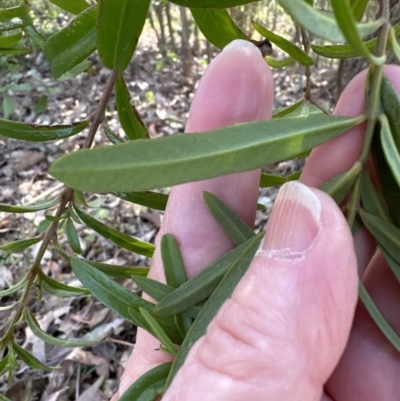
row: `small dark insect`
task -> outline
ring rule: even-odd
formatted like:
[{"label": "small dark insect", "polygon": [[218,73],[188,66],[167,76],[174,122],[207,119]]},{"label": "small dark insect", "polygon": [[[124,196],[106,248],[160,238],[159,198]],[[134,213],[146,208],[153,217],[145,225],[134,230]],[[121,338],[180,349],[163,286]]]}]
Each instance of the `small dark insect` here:
[{"label": "small dark insect", "polygon": [[252,40],[251,41],[252,43],[258,47],[261,52],[263,57],[265,58],[267,56],[271,55],[273,51],[272,45],[270,41],[267,39],[265,39],[260,41]]}]

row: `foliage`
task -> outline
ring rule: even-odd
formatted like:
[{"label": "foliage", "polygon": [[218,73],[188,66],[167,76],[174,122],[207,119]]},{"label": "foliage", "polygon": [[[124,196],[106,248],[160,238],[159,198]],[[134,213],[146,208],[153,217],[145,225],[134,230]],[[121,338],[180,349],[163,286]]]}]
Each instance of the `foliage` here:
[{"label": "foliage", "polygon": [[[332,14],[307,1],[277,0],[302,34],[301,48],[264,26],[263,21],[253,21],[251,30],[238,26],[227,8],[258,2],[247,0],[172,0],[178,5],[189,9],[205,37],[219,49],[236,38],[248,40],[256,32],[272,42],[287,56],[282,61],[267,56],[266,61],[277,69],[288,63],[299,63],[305,69],[306,85],[303,100],[276,113],[271,121],[242,124],[198,135],[176,135],[166,138],[150,139],[146,128],[130,102],[130,95],[123,73],[130,63],[153,1],[101,0],[97,4],[83,0],[50,0],[63,17],[62,24],[51,33],[35,26],[33,16],[37,9],[20,3],[0,2],[0,55],[16,55],[42,50],[55,78],[69,79],[87,68],[86,59],[97,50],[101,61],[110,71],[100,100],[89,120],[49,127],[8,120],[13,111],[12,97],[5,97],[3,104],[5,119],[0,119],[1,136],[22,141],[51,141],[76,135],[88,127],[84,149],[63,156],[53,164],[49,173],[66,185],[61,196],[30,206],[0,205],[0,210],[16,214],[56,208],[54,214],[46,214],[48,223],[40,236],[1,245],[0,252],[20,252],[40,241],[40,247],[34,261],[18,283],[0,293],[0,298],[20,291],[19,301],[12,307],[14,314],[0,341],[0,372],[7,370],[11,378],[17,366],[16,357],[38,370],[47,367],[14,341],[15,325],[23,320],[41,340],[50,344],[64,346],[89,346],[91,341],[54,338],[41,329],[29,307],[29,300],[35,285],[44,293],[67,296],[91,294],[128,321],[147,330],[160,340],[163,350],[177,355],[173,365],[164,365],[149,372],[130,388],[133,399],[154,399],[164,391],[183,362],[191,346],[205,331],[208,324],[245,272],[261,240],[261,235],[256,235],[225,205],[210,194],[205,194],[205,200],[212,213],[237,246],[187,282],[179,249],[173,237],[162,237],[161,250],[167,283],[163,284],[145,278],[139,268],[118,266],[114,268],[84,259],[75,225],[82,222],[100,234],[132,252],[151,258],[154,249],[153,245],[132,237],[102,223],[83,210],[87,205],[83,191],[111,193],[130,202],[162,210],[166,204],[166,195],[148,191],[177,184],[261,167],[271,163],[291,159],[365,121],[367,129],[361,157],[352,168],[321,186],[340,204],[344,199],[348,224],[355,232],[361,223],[372,233],[396,277],[400,279],[400,219],[398,205],[400,194],[400,97],[382,74],[388,50],[399,59],[398,26],[391,26],[389,2],[382,0],[379,18],[366,22],[362,20],[369,1],[349,0],[331,0]],[[334,117],[321,107],[311,94],[311,67],[320,56],[337,59],[361,56],[371,64],[367,85],[368,107],[364,115],[354,118]],[[73,271],[86,288],[82,289],[55,282],[44,274],[41,264],[44,253],[51,244],[58,249],[62,257],[70,261]],[[390,327],[361,284],[360,297],[385,336],[399,349],[399,335]],[[120,123],[129,140],[124,142],[117,138],[103,121],[106,108],[115,89]],[[137,296],[115,281],[112,277],[133,278],[139,287],[159,302],[157,306]],[[91,149],[97,132],[102,123],[111,146]],[[377,188],[368,175],[368,160],[372,153],[381,187]],[[298,177],[285,178],[263,175],[260,185],[273,186]],[[65,233],[70,246],[68,251],[61,248],[57,238]],[[268,137],[258,134],[266,130],[275,133]],[[321,44],[321,39],[335,44]]]}]

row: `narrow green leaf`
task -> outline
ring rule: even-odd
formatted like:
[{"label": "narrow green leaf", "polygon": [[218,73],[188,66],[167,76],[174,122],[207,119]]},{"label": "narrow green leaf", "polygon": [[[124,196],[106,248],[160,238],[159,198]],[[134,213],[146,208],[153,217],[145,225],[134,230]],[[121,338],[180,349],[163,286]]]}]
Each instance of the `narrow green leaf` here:
[{"label": "narrow green leaf", "polygon": [[86,260],[86,262],[104,273],[110,277],[119,278],[132,278],[133,276],[137,276],[146,277],[149,271],[149,267],[131,266],[124,266],[114,265],[96,262]]},{"label": "narrow green leaf", "polygon": [[48,0],[52,3],[58,6],[64,10],[76,15],[81,13],[83,11],[89,7],[89,4],[84,0]]},{"label": "narrow green leaf", "polygon": [[[380,247],[395,261],[397,265],[400,263],[399,253],[400,247],[400,229],[395,226],[389,222],[386,221],[377,216],[367,213],[360,209],[360,215],[364,224],[371,233],[376,239]],[[393,266],[395,269],[391,269],[399,282],[400,282],[400,271],[397,266]],[[392,267],[391,263],[389,265],[391,267]]]},{"label": "narrow green leaf", "polygon": [[357,161],[350,170],[343,173],[337,175],[328,181],[319,186],[319,188],[330,195],[334,199],[337,204],[340,204],[353,186],[357,178],[361,172],[362,167],[361,163]]},{"label": "narrow green leaf", "polygon": [[128,193],[118,192],[113,192],[112,194],[126,201],[144,206],[158,210],[165,210],[168,199],[168,195],[163,194],[149,191],[143,192],[132,192]]},{"label": "narrow green leaf", "polygon": [[0,311],[2,312],[11,310],[15,307],[17,306],[18,302],[15,302],[11,304],[6,306],[0,306]]},{"label": "narrow green leaf", "polygon": [[22,140],[38,142],[59,139],[66,138],[81,132],[88,125],[89,121],[84,121],[68,125],[61,125],[47,126],[16,122],[0,119],[0,136]]},{"label": "narrow green leaf", "polygon": [[283,68],[293,63],[294,61],[295,60],[291,57],[288,57],[284,59],[280,60],[270,56],[267,56],[266,59],[267,62],[270,67],[273,68],[278,69]]},{"label": "narrow green leaf", "polygon": [[18,33],[4,36],[0,36],[0,46],[1,48],[5,48],[10,47],[18,43],[22,38],[22,32],[18,32]]},{"label": "narrow green leaf", "polygon": [[116,91],[116,102],[118,114],[122,128],[130,140],[141,139],[145,139],[149,138],[149,136],[146,128],[133,105],[131,103],[131,98],[123,77],[122,74],[118,74],[115,85]]},{"label": "narrow green leaf", "polygon": [[60,282],[49,277],[41,271],[39,274],[39,281],[41,286],[44,291],[50,294],[61,297],[70,297],[86,295],[91,294],[87,289],[71,286]]},{"label": "narrow green leaf", "polygon": [[242,250],[241,254],[227,272],[218,286],[203,307],[190,329],[188,334],[184,340],[177,356],[175,360],[167,381],[167,388],[177,372],[183,364],[191,348],[200,337],[204,335],[210,322],[215,316],[222,305],[232,294],[236,286],[247,270],[261,242],[262,234],[259,234],[248,241],[241,246],[247,245]]},{"label": "narrow green leaf", "polygon": [[154,250],[154,245],[140,240],[128,235],[122,233],[117,230],[107,226],[84,212],[80,209],[74,205],[74,208],[77,214],[82,221],[99,234],[115,243],[116,244],[126,249],[140,254],[147,257],[152,257]]},{"label": "narrow green leaf", "polygon": [[376,57],[371,53],[363,42],[357,29],[356,24],[356,20],[351,9],[350,0],[331,0],[332,8],[337,22],[345,38],[348,43],[359,55],[364,57],[372,63],[376,65],[382,65],[385,61],[387,57]]},{"label": "narrow green leaf", "polygon": [[237,246],[252,238],[255,234],[253,230],[231,209],[217,197],[211,193],[206,191],[202,193],[208,208],[215,219],[224,230],[226,233]]},{"label": "narrow green leaf", "polygon": [[42,237],[40,235],[39,237],[35,237],[30,239],[19,240],[8,243],[1,246],[0,247],[0,251],[3,251],[11,254],[14,253],[20,253],[22,252],[31,246],[41,241]]},{"label": "narrow green leaf", "polygon": [[50,37],[47,41],[44,47],[44,53],[51,66],[51,70],[54,77],[58,78],[79,64],[95,51],[96,47],[96,29],[97,7],[93,6],[82,12],[65,27]]},{"label": "narrow green leaf", "polygon": [[103,127],[104,133],[111,143],[116,144],[122,143],[126,141],[125,140],[116,135],[111,129],[108,125],[104,124],[103,123]]},{"label": "narrow green leaf", "polygon": [[186,273],[179,247],[177,242],[173,235],[169,234],[165,234],[161,239],[161,256],[163,264],[165,277],[168,285],[176,289],[186,281]]},{"label": "narrow green leaf", "polygon": [[77,254],[81,254],[81,248],[80,241],[78,236],[73,222],[71,218],[67,218],[66,227],[66,233],[69,245],[70,245],[72,250]]},{"label": "narrow green leaf", "polygon": [[[71,258],[70,263],[75,274],[82,283],[99,301],[119,315],[135,325],[139,326],[146,329],[148,328],[147,322],[138,311],[139,307],[150,311],[154,308],[154,304],[143,299],[138,295],[133,293],[110,278],[105,274],[94,268],[83,260]],[[173,319],[157,317],[157,319],[169,336],[175,341],[180,338],[179,334],[176,329]],[[128,311],[128,308],[136,308],[135,321],[133,318],[133,313]]]},{"label": "narrow green leaf", "polygon": [[32,20],[29,15],[29,7],[25,5],[22,5],[17,7],[7,8],[0,9],[0,31],[6,31],[15,29],[23,27],[27,25],[32,25]]},{"label": "narrow green leaf", "polygon": [[[278,2],[298,24],[312,33],[333,43],[345,42],[345,38],[335,19],[328,14],[318,11],[304,1],[282,0],[278,0]],[[374,32],[383,24],[384,20],[379,20],[369,23],[357,24],[357,29],[361,37],[364,37]]]},{"label": "narrow green leaf", "polygon": [[301,64],[305,66],[310,66],[314,64],[313,59],[309,56],[306,53],[291,42],[281,36],[274,33],[257,23],[253,21],[252,24],[255,30],[259,33],[264,37],[268,39],[278,47],[285,52],[290,56]]},{"label": "narrow green leaf", "polygon": [[200,30],[204,35],[208,41],[218,48],[222,49],[231,42],[236,39],[250,40],[248,36],[238,27],[226,9],[208,8],[191,8],[190,11]]},{"label": "narrow green leaf", "polygon": [[300,100],[296,102],[292,105],[283,109],[278,112],[274,113],[272,118],[281,118],[289,115],[298,109],[304,104],[305,100],[306,99],[302,98]]},{"label": "narrow green leaf", "polygon": [[171,2],[185,7],[204,8],[228,8],[246,4],[259,1],[261,0],[171,0]]},{"label": "narrow green leaf", "polygon": [[57,81],[62,82],[76,77],[82,73],[90,67],[90,63],[88,60],[84,60],[68,71],[57,78]]},{"label": "narrow green leaf", "polygon": [[4,118],[7,119],[14,113],[16,107],[16,103],[13,97],[12,97],[5,95],[3,99],[3,105],[2,103],[3,109]]},{"label": "narrow green leaf", "polygon": [[46,343],[57,346],[64,347],[86,347],[95,345],[103,340],[92,341],[88,341],[72,339],[62,339],[54,337],[48,334],[41,329],[36,319],[29,309],[25,308],[24,312],[24,316],[25,320],[29,327],[32,331],[34,335]]},{"label": "narrow green leaf", "polygon": [[41,210],[45,210],[50,208],[56,205],[60,202],[60,197],[57,196],[56,198],[48,200],[46,200],[41,203],[40,203],[29,205],[20,206],[16,205],[11,205],[0,203],[0,211],[4,212],[13,213],[26,213],[35,212]]},{"label": "narrow green leaf", "polygon": [[361,20],[363,16],[369,0],[350,0],[350,3],[353,14],[356,20],[359,21]]},{"label": "narrow green leaf", "polygon": [[156,400],[158,396],[163,394],[165,383],[172,366],[172,362],[168,362],[158,366],[148,371],[137,379],[124,393],[120,398],[119,401],[152,401]]},{"label": "narrow green leaf", "polygon": [[0,395],[0,401],[12,401],[10,399],[1,394]]},{"label": "narrow green leaf", "polygon": [[285,118],[241,124],[209,132],[187,135],[183,134],[152,140],[137,140],[118,145],[74,152],[59,159],[51,166],[50,173],[60,181],[73,188],[93,192],[126,191],[138,191],[174,185],[185,182],[207,179],[226,174],[248,171],[276,162],[294,157],[337,136],[363,121],[365,117],[350,118],[328,115],[311,115],[307,116]]},{"label": "narrow green leaf", "polygon": [[99,12],[97,26],[97,42],[99,55],[102,61],[107,68],[122,72],[126,69],[131,59],[144,25],[148,11],[150,0],[99,0]]},{"label": "narrow green leaf", "polygon": [[27,54],[31,52],[31,49],[29,48],[17,47],[13,48],[0,48],[0,54],[7,55],[20,55]]},{"label": "narrow green leaf", "polygon": [[137,276],[139,277],[133,277],[133,279],[137,285],[141,290],[152,298],[156,301],[160,301],[167,295],[174,291],[175,288],[163,283],[159,281],[148,278]]},{"label": "narrow green leaf", "polygon": [[302,171],[298,171],[286,177],[284,176],[274,175],[265,173],[261,173],[260,180],[260,187],[263,188],[267,187],[280,186],[289,181],[297,180],[300,176]]},{"label": "narrow green leaf", "polygon": [[359,296],[370,315],[382,332],[398,352],[400,352],[400,337],[387,321],[375,304],[373,300],[361,282],[359,282]]},{"label": "narrow green leaf", "polygon": [[382,79],[381,88],[381,102],[383,110],[386,115],[389,122],[390,127],[394,142],[395,142],[397,150],[400,152],[400,97],[388,78],[384,76]]},{"label": "narrow green leaf", "polygon": [[382,145],[382,137],[384,134],[381,127],[377,123],[372,141],[371,149],[376,172],[378,177],[380,188],[388,208],[391,217],[397,226],[400,226],[400,210],[399,206],[400,202],[400,188],[388,164]]},{"label": "narrow green leaf", "polygon": [[23,29],[25,33],[37,47],[43,50],[45,45],[46,39],[41,33],[37,31],[33,25],[28,25],[23,28]]},{"label": "narrow green leaf", "polygon": [[176,325],[183,339],[184,339],[189,331],[191,326],[193,322],[193,319],[189,317],[182,314],[178,314],[173,316],[176,323]]},{"label": "narrow green leaf", "polygon": [[56,367],[48,366],[40,362],[37,358],[13,341],[12,346],[15,352],[24,363],[28,366],[34,369],[42,370],[46,370],[59,369]]},{"label": "narrow green leaf", "polygon": [[240,245],[236,248],[228,252],[187,281],[171,293],[165,296],[157,305],[152,312],[157,315],[170,315],[182,312],[189,308],[206,299],[210,296],[219,284],[222,278],[228,270],[240,263],[247,258],[247,254],[249,247],[256,243],[260,243],[263,234],[258,234]]},{"label": "narrow green leaf", "polygon": [[151,333],[160,341],[170,354],[175,355],[177,354],[177,349],[171,340],[164,331],[155,319],[149,312],[142,308],[139,308],[139,310],[142,315],[151,329]]},{"label": "narrow green leaf", "polygon": [[391,218],[387,209],[387,206],[379,190],[375,186],[368,172],[364,170],[362,174],[361,189],[361,197],[363,208],[366,212],[375,215],[384,220],[390,222]]},{"label": "narrow green leaf", "polygon": [[397,149],[396,144],[393,138],[389,124],[388,119],[386,115],[382,114],[379,118],[381,125],[381,140],[382,148],[386,158],[387,163],[391,170],[394,178],[397,183],[399,189],[400,187],[400,156]]},{"label": "narrow green leaf", "polygon": [[24,288],[27,282],[28,281],[26,276],[25,276],[18,282],[12,286],[7,289],[3,290],[0,291],[0,298],[6,296],[10,295]]},{"label": "narrow green leaf", "polygon": [[399,62],[400,60],[400,46],[397,40],[396,33],[393,27],[392,27],[389,32],[389,47],[392,52],[396,57]]},{"label": "narrow green leaf", "polygon": [[[8,354],[1,360],[0,361],[0,375],[4,372],[7,367],[8,363],[8,355],[10,354]],[[9,400],[4,397],[5,400],[9,401],[11,400]],[[0,396],[0,401],[2,401],[2,399]],[[1,397],[1,393],[0,395]]]}]

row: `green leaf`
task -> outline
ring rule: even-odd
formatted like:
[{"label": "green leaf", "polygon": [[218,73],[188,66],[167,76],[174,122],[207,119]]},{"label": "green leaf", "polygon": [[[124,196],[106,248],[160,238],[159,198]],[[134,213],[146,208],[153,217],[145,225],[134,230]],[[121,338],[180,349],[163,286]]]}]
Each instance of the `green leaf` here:
[{"label": "green leaf", "polygon": [[24,48],[17,47],[13,48],[0,48],[0,54],[9,55],[20,55],[27,54],[31,52],[31,49],[29,48]]},{"label": "green leaf", "polygon": [[156,301],[160,301],[167,295],[174,291],[175,288],[163,283],[159,281],[148,278],[137,276],[139,277],[133,277],[133,279],[137,285],[141,290],[152,298]]},{"label": "green leaf", "polygon": [[261,173],[260,180],[260,187],[264,188],[267,187],[279,186],[282,185],[287,182],[295,180],[298,180],[301,174],[301,170],[296,172],[286,177],[282,176],[274,175],[265,173]]},{"label": "green leaf", "polygon": [[4,306],[0,306],[0,312],[8,311],[11,310],[17,306],[18,302],[15,302],[9,305]]},{"label": "green leaf", "polygon": [[382,332],[398,352],[400,352],[400,338],[396,331],[392,328],[375,304],[373,300],[361,282],[359,282],[359,296],[370,315]]},{"label": "green leaf", "polygon": [[35,105],[34,109],[34,113],[37,115],[42,113],[46,111],[48,106],[48,99],[47,95],[42,95],[40,97]]},{"label": "green leaf", "polygon": [[149,191],[143,192],[132,192],[128,193],[118,192],[113,192],[112,194],[124,200],[132,203],[137,204],[151,208],[164,211],[168,200],[168,195],[163,194]]},{"label": "green leaf", "polygon": [[207,191],[203,192],[203,196],[208,208],[215,219],[224,230],[226,233],[237,246],[252,238],[255,234],[253,230],[230,208],[213,194]]},{"label": "green leaf", "polygon": [[122,143],[126,141],[125,140],[116,135],[110,128],[107,124],[103,124],[103,127],[104,133],[111,143],[116,144]]},{"label": "green leaf", "polygon": [[[344,42],[345,38],[335,19],[325,13],[318,11],[304,1],[282,0],[277,1],[298,24],[312,33],[333,43]],[[381,26],[384,21],[382,20],[378,20],[370,23],[357,24],[357,29],[361,37],[364,37],[376,31]]]},{"label": "green leaf", "polygon": [[142,315],[151,329],[151,333],[159,340],[170,354],[175,355],[178,353],[177,349],[171,340],[155,319],[149,312],[142,308],[139,308],[139,310]]},{"label": "green leaf", "polygon": [[116,244],[126,249],[137,253],[147,257],[152,257],[154,250],[154,245],[140,240],[128,235],[124,234],[117,230],[107,226],[84,212],[78,208],[79,207],[74,206],[75,211],[79,217],[87,226],[91,228],[99,234],[115,243]]},{"label": "green leaf", "polygon": [[0,298],[6,296],[10,295],[24,288],[27,283],[27,278],[25,275],[25,277],[14,285],[8,288],[9,289],[1,290],[0,293]]},{"label": "green leaf", "polygon": [[288,57],[284,59],[280,60],[270,56],[268,56],[267,55],[266,60],[268,64],[271,68],[279,69],[287,66],[293,63],[294,61],[295,60],[291,57]]},{"label": "green leaf", "polygon": [[0,119],[0,136],[22,140],[38,142],[59,139],[66,138],[79,133],[88,125],[89,121],[84,121],[68,125],[61,125],[47,126],[16,122]]},{"label": "green leaf", "polygon": [[383,195],[391,217],[393,219],[397,226],[400,226],[400,210],[399,206],[400,200],[400,188],[388,164],[382,145],[382,136],[384,136],[383,127],[376,124],[375,130],[372,141],[371,149],[375,167],[381,191]]},{"label": "green leaf", "polygon": [[59,78],[68,71],[79,64],[95,51],[96,47],[96,29],[97,7],[93,6],[82,12],[65,27],[58,32],[52,35],[47,41],[44,47],[44,52],[47,59],[50,63],[52,73],[55,78]]},{"label": "green leaf", "polygon": [[368,172],[367,171],[363,171],[361,179],[361,197],[363,208],[366,212],[377,216],[382,219],[387,221],[391,221],[387,206],[380,192],[375,186]]},{"label": "green leaf", "polygon": [[381,125],[381,140],[382,148],[386,158],[386,160],[392,172],[393,176],[397,183],[399,190],[400,188],[400,156],[391,132],[388,119],[385,114],[381,114],[379,118]]},{"label": "green leaf", "polygon": [[39,281],[42,289],[49,294],[54,295],[60,297],[70,297],[87,295],[91,293],[86,289],[67,285],[49,277],[40,270],[39,277]]},{"label": "green leaf", "polygon": [[41,370],[58,369],[57,367],[47,366],[40,362],[37,358],[13,341],[12,344],[13,349],[15,352],[24,363],[31,368]]},{"label": "green leaf", "polygon": [[369,0],[350,0],[350,3],[353,14],[356,20],[359,21],[361,20],[363,16]]},{"label": "green leaf", "polygon": [[152,312],[157,315],[170,315],[182,312],[189,308],[206,299],[210,296],[219,284],[222,278],[227,272],[230,269],[246,260],[248,249],[255,243],[259,244],[263,234],[258,234],[237,247],[225,254],[187,281],[171,293],[165,296],[157,305]]},{"label": "green leaf", "polygon": [[29,15],[29,9],[26,5],[22,5],[17,7],[7,8],[0,9],[0,31],[6,31],[15,29],[23,27],[27,25],[32,25],[32,20]]},{"label": "green leaf", "polygon": [[81,255],[81,247],[78,235],[77,234],[74,224],[71,218],[67,218],[66,227],[66,233],[69,245],[70,245],[72,250],[76,253]]},{"label": "green leaf", "polygon": [[12,97],[5,95],[3,99],[3,105],[2,103],[3,109],[4,118],[7,119],[14,113],[16,106],[15,100]]},{"label": "green leaf", "polygon": [[306,99],[302,98],[300,100],[296,102],[292,105],[283,109],[278,112],[274,113],[272,118],[281,118],[289,115],[298,109],[304,104],[305,100]]},{"label": "green leaf", "polygon": [[381,102],[383,110],[387,117],[390,127],[394,142],[395,142],[397,150],[400,152],[400,97],[399,95],[387,77],[383,76],[381,84]]},{"label": "green leaf", "polygon": [[320,189],[327,193],[334,199],[337,204],[340,204],[353,186],[362,169],[362,165],[358,160],[350,170],[335,176],[333,178],[319,186],[319,190]]},{"label": "green leaf", "polygon": [[348,43],[359,55],[364,57],[372,63],[376,65],[381,65],[386,61],[386,56],[381,57],[377,57],[370,53],[368,49],[361,39],[361,38],[356,26],[356,20],[351,9],[350,0],[331,0],[332,9],[333,9],[336,20],[345,38]]},{"label": "green leaf", "polygon": [[12,401],[3,395],[1,394],[0,394],[0,401]]},{"label": "green leaf", "polygon": [[[148,329],[147,322],[138,311],[141,308],[151,311],[155,305],[138,296],[108,277],[107,275],[96,269],[84,261],[76,258],[70,258],[71,266],[76,276],[82,283],[99,301],[119,315],[135,325]],[[175,340],[180,338],[179,334],[176,329],[172,318],[162,318],[158,317],[157,319],[169,336]],[[133,312],[127,310],[130,308],[136,308]]]},{"label": "green leaf", "polygon": [[226,9],[206,8],[191,8],[190,10],[200,30],[204,35],[208,41],[218,48],[222,49],[231,42],[236,39],[240,39],[249,40],[249,38],[236,24]]},{"label": "green leaf", "polygon": [[259,1],[261,0],[171,0],[171,2],[185,7],[204,8],[228,8],[233,7]]},{"label": "green leaf", "polygon": [[41,33],[37,31],[33,25],[27,25],[27,26],[23,28],[24,32],[37,47],[43,50],[45,45],[46,39]]},{"label": "green leaf", "polygon": [[20,253],[22,252],[31,246],[41,241],[43,237],[39,236],[29,239],[19,240],[4,244],[4,245],[0,246],[0,250],[11,254],[14,253]]},{"label": "green leaf", "polygon": [[22,32],[18,32],[18,33],[4,36],[0,36],[0,47],[4,48],[13,46],[14,45],[18,43],[22,38]]},{"label": "green leaf", "polygon": [[226,174],[248,171],[259,168],[265,165],[292,158],[337,136],[363,121],[364,117],[351,118],[327,115],[310,115],[306,116],[285,118],[241,124],[209,132],[187,135],[183,134],[152,140],[138,140],[112,146],[74,152],[57,160],[50,169],[50,173],[60,181],[73,188],[93,192],[126,191],[138,191],[174,185],[186,182],[206,179]]},{"label": "green leaf", "polygon": [[50,2],[71,13],[76,15],[81,13],[83,11],[89,7],[89,4],[84,0],[50,0]]},{"label": "green leaf", "polygon": [[87,60],[85,60],[80,63],[65,73],[60,76],[57,80],[57,81],[62,82],[76,77],[90,67],[90,62]]},{"label": "green leaf", "polygon": [[133,105],[131,103],[131,98],[123,77],[122,74],[119,74],[116,80],[115,86],[116,88],[116,102],[118,114],[122,128],[130,140],[141,139],[145,139],[149,138],[149,136],[146,128]]},{"label": "green leaf", "polygon": [[286,53],[301,64],[305,66],[310,66],[314,64],[313,59],[305,53],[305,52],[289,41],[281,36],[274,33],[257,23],[253,21],[252,24],[255,30],[259,33],[264,37],[268,39]]},{"label": "green leaf", "polygon": [[261,242],[262,234],[258,234],[236,249],[243,246],[241,254],[232,265],[225,275],[220,283],[203,307],[190,329],[188,334],[184,340],[177,356],[175,360],[167,381],[167,388],[177,372],[183,364],[191,348],[199,338],[205,334],[208,326],[211,321],[215,316],[222,305],[232,294],[235,288],[247,270]]},{"label": "green leaf", "polygon": [[165,234],[161,239],[161,256],[163,264],[165,277],[168,285],[174,288],[176,288],[183,284],[186,280],[186,273],[182,258],[177,241],[175,239],[172,234]]},{"label": "green leaf", "polygon": [[97,27],[97,42],[99,55],[102,61],[107,68],[122,72],[126,69],[131,59],[144,25],[148,11],[150,0],[99,0],[99,11]]},{"label": "green leaf", "polygon": [[[7,367],[8,363],[8,355],[10,354],[8,354],[1,360],[0,361],[0,375],[4,372]],[[11,400],[9,400],[4,397],[5,400],[9,401]],[[2,401],[2,399],[0,396],[0,401]],[[1,393],[0,395],[1,397]]]},{"label": "green leaf", "polygon": [[92,341],[88,341],[72,339],[62,339],[54,337],[48,334],[41,329],[36,319],[29,309],[25,307],[24,312],[24,317],[26,322],[34,335],[46,343],[49,344],[62,347],[86,347],[95,345],[103,340]]},{"label": "green leaf", "polygon": [[120,398],[119,401],[152,401],[156,400],[158,396],[163,394],[165,383],[172,366],[172,362],[168,362],[158,366],[148,371],[137,379],[124,393]]},{"label": "green leaf", "polygon": [[[341,59],[357,57],[358,54],[350,45],[345,44],[341,45],[331,45],[325,46],[315,45],[311,45],[312,50],[317,54],[327,58]],[[368,41],[364,43],[368,50],[368,51],[373,52],[377,44],[377,38]]]},{"label": "green leaf", "polygon": [[397,40],[396,36],[397,36],[395,31],[393,27],[392,26],[389,32],[389,39],[388,44],[391,51],[396,57],[399,62],[400,60],[400,46]]},{"label": "green leaf", "polygon": [[396,263],[396,265],[390,264],[389,265],[397,279],[400,283],[400,270],[398,266],[400,262],[399,254],[400,246],[400,229],[389,222],[378,217],[360,210],[360,215],[364,224],[371,233],[376,239],[381,249],[385,251]]}]

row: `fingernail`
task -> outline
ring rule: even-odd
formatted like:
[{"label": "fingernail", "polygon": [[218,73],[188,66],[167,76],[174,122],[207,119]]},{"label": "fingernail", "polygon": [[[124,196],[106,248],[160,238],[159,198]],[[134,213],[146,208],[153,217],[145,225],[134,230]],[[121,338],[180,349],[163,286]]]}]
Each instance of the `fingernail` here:
[{"label": "fingernail", "polygon": [[322,207],[319,199],[313,191],[303,184],[293,181],[284,185],[279,192],[268,223],[265,239],[262,245],[261,252],[266,252],[271,256],[276,258],[293,259],[302,257],[308,249],[310,249],[318,234],[321,224],[321,211]]},{"label": "fingernail", "polygon": [[256,52],[261,55],[261,53],[257,46],[256,46],[251,42],[249,40],[237,39],[231,42],[226,46],[224,47],[223,51],[226,51],[232,49],[241,49]]}]

